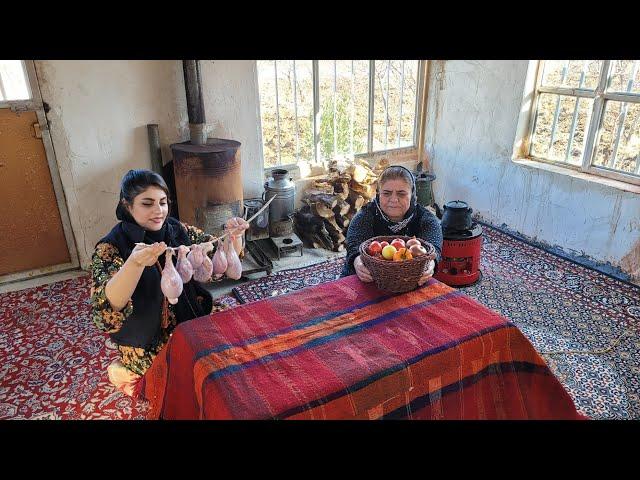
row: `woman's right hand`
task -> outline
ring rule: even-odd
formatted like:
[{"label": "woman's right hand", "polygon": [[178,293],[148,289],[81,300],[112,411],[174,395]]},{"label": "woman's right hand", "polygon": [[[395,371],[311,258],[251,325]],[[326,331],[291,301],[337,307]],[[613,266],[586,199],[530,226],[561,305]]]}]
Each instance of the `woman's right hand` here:
[{"label": "woman's right hand", "polygon": [[166,251],[167,247],[165,242],[161,242],[148,245],[136,245],[129,257],[127,261],[129,260],[139,267],[146,267],[155,265],[156,262],[159,256]]},{"label": "woman's right hand", "polygon": [[363,263],[359,254],[354,261],[354,266],[356,273],[358,277],[361,281],[366,283],[373,282],[373,279],[370,272]]}]

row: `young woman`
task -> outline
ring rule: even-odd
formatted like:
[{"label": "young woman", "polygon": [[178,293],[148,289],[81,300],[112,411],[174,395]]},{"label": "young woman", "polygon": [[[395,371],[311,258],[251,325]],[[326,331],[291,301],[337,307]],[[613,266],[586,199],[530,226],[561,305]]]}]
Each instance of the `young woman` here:
[{"label": "young woman", "polygon": [[364,206],[354,217],[349,225],[347,233],[347,253],[346,262],[342,272],[342,276],[355,274],[364,282],[373,282],[370,271],[364,266],[359,254],[359,247],[362,242],[376,236],[416,236],[434,245],[436,252],[436,257],[427,264],[428,266],[418,283],[422,285],[433,275],[436,263],[440,258],[443,238],[441,226],[439,220],[425,208],[417,203],[417,196],[413,174],[406,168],[399,166],[391,166],[384,170],[378,181],[378,189],[375,199]]},{"label": "young woman", "polygon": [[[109,333],[120,354],[120,359],[109,365],[108,374],[111,383],[126,394],[131,395],[137,382],[150,366],[154,358],[167,342],[172,331],[178,323],[209,314],[212,309],[212,302],[209,294],[193,280],[186,283],[177,303],[171,306],[165,299],[160,287],[161,272],[157,264],[164,268],[166,248],[210,241],[213,237],[192,226],[188,226],[169,216],[169,189],[161,176],[149,170],[131,170],[122,178],[119,204],[116,209],[116,217],[120,220],[107,235],[98,242],[93,253],[91,269],[92,279],[91,300],[93,321],[100,330]],[[234,216],[226,224],[232,235],[240,235],[248,226],[247,221]],[[150,245],[145,248],[138,243]]]}]

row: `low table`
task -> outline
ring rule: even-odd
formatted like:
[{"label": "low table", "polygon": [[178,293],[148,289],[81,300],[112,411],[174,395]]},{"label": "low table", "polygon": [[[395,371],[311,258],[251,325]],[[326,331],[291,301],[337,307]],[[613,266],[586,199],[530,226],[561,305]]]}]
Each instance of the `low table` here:
[{"label": "low table", "polygon": [[422,287],[404,294],[389,294],[361,281],[354,275],[286,294],[239,306],[180,324],[138,386],[138,393],[150,401],[150,418],[181,419],[377,419],[398,418],[421,419],[582,419],[571,398],[527,339],[513,323],[460,292],[432,278]]}]

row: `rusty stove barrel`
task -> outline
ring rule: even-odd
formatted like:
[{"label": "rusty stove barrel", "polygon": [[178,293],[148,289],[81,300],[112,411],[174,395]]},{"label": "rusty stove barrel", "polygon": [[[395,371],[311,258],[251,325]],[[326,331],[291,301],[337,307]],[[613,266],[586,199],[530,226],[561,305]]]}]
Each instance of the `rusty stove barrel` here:
[{"label": "rusty stove barrel", "polygon": [[224,223],[232,216],[243,216],[243,191],[240,154],[240,142],[233,140],[214,138],[208,138],[206,144],[195,145],[190,142],[171,144],[177,199],[180,221],[199,227],[207,233],[218,235],[223,232]]}]

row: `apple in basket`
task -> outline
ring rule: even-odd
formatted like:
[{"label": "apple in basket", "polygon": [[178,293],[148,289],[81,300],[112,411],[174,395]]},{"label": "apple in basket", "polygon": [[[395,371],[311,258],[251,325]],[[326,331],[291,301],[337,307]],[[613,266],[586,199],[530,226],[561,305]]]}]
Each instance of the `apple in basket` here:
[{"label": "apple in basket", "polygon": [[409,251],[413,256],[413,257],[417,257],[423,255],[427,253],[426,249],[420,244],[412,244],[412,245],[408,247]]},{"label": "apple in basket", "polygon": [[367,253],[370,255],[375,257],[378,254],[382,252],[382,247],[379,241],[374,241],[368,246]]},{"label": "apple in basket", "polygon": [[382,241],[381,243],[380,241],[380,244],[383,250],[387,245],[388,245],[390,244],[386,241]]},{"label": "apple in basket", "polygon": [[382,250],[382,256],[387,260],[392,260],[397,250],[393,245],[386,245]]},{"label": "apple in basket", "polygon": [[402,248],[405,248],[405,243],[402,239],[396,238],[391,243],[392,247],[393,246],[398,250]]},{"label": "apple in basket", "polygon": [[409,248],[414,245],[421,245],[421,243],[414,235],[414,237],[408,240],[407,241],[405,246],[407,247],[405,248]]}]

